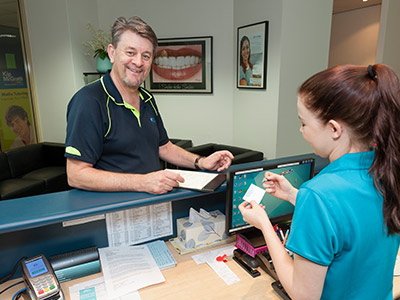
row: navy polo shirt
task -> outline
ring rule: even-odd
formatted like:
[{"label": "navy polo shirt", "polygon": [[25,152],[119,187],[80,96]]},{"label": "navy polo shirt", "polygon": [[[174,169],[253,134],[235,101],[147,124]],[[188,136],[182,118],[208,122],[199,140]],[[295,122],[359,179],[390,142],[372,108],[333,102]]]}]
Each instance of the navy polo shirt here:
[{"label": "navy polo shirt", "polygon": [[146,174],[160,169],[159,154],[159,147],[166,144],[169,140],[152,94],[143,88],[139,88],[140,102],[140,112],[123,100],[112,80],[109,71],[101,79],[89,85],[84,87],[75,94],[68,105],[66,147],[65,157],[75,159],[89,163],[98,169],[116,172]]}]

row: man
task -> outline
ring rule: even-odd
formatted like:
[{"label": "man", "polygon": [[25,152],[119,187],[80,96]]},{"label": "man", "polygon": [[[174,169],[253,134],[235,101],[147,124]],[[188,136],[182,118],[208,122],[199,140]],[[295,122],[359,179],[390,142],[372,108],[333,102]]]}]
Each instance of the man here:
[{"label": "man", "polygon": [[164,170],[160,170],[159,158],[182,167],[222,171],[230,166],[233,155],[228,151],[218,151],[207,157],[200,157],[173,144],[169,140],[152,94],[140,87],[150,71],[152,62],[157,45],[157,37],[149,25],[136,16],[128,20],[120,16],[112,26],[112,43],[108,45],[108,54],[113,65],[111,71],[98,81],[83,88],[74,95],[68,107],[66,149],[68,182],[70,186],[82,189],[101,191],[139,191],[160,194],[168,192],[185,180],[180,175]]}]

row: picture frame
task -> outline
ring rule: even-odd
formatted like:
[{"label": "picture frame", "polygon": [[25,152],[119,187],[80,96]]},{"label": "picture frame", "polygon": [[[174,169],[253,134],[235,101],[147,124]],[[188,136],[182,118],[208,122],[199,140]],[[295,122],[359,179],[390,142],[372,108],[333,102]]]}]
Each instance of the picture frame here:
[{"label": "picture frame", "polygon": [[239,27],[237,28],[237,71],[236,82],[237,88],[252,89],[266,89],[267,67],[268,37],[269,21],[263,21],[256,23]]},{"label": "picture frame", "polygon": [[199,37],[164,38],[158,40],[158,46],[154,58],[151,71],[144,83],[144,87],[153,93],[213,93],[213,36],[201,36]]}]

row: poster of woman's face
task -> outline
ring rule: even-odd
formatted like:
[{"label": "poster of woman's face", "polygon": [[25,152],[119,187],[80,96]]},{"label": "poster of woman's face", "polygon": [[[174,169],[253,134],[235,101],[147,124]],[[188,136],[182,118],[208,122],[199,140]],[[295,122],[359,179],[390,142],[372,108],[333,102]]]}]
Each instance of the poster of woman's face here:
[{"label": "poster of woman's face", "polygon": [[258,23],[239,27],[237,35],[238,45],[237,51],[238,55],[237,64],[237,88],[247,88],[266,89],[266,69],[268,30],[268,21]]}]

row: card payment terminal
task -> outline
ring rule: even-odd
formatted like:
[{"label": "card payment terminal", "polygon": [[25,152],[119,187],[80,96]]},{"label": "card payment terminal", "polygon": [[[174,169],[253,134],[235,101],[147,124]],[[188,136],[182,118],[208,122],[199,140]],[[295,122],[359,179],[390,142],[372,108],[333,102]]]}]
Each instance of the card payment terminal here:
[{"label": "card payment terminal", "polygon": [[56,276],[50,264],[44,255],[40,255],[27,259],[22,262],[22,273],[26,286],[27,291],[32,300],[64,300],[63,294]]}]

